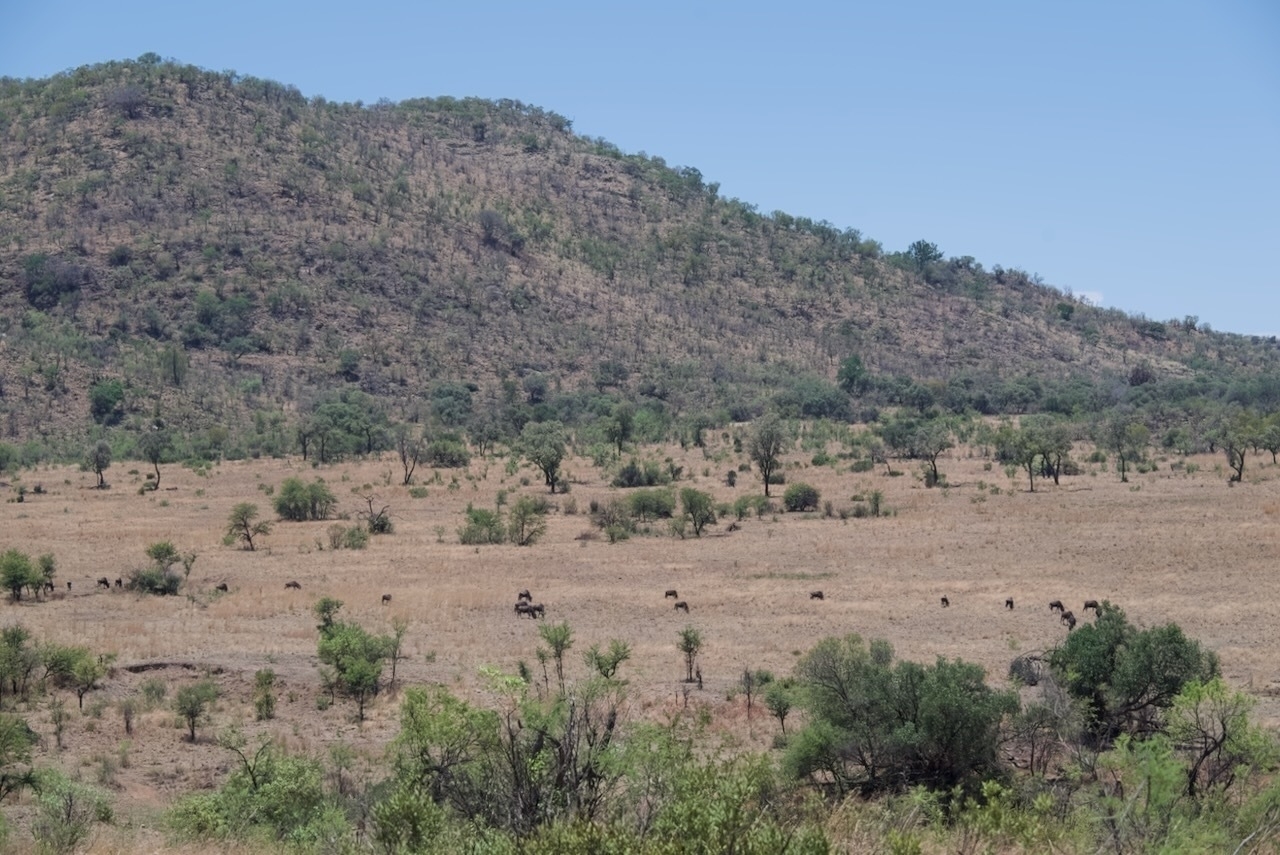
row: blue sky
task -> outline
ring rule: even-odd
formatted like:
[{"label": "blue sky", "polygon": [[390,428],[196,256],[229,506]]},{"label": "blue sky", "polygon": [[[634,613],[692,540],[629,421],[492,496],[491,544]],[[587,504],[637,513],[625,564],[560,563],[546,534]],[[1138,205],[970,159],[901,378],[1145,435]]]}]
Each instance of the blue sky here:
[{"label": "blue sky", "polygon": [[1280,180],[1280,4],[1269,0],[1077,2],[700,2],[433,2],[297,3],[229,1],[213,4],[9,0],[0,34],[0,76],[41,77],[88,63],[155,53],[200,66],[278,80],[332,100],[365,101],[441,95],[513,98],[567,115],[577,131],[699,170],[729,197],[859,230],[895,251],[922,237],[951,256],[970,255],[987,266],[1020,267],[1063,289],[1158,320],[1194,315],[1222,331],[1280,335]]}]

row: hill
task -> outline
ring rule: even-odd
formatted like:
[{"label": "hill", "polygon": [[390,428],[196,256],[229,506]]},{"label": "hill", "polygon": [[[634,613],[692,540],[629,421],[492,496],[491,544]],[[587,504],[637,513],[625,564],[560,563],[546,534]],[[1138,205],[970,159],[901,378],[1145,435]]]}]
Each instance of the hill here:
[{"label": "hill", "polygon": [[936,402],[955,410],[1093,412],[1128,399],[1134,387],[1178,400],[1194,394],[1275,403],[1276,342],[1207,331],[1192,318],[1161,322],[1091,306],[1021,270],[987,269],[972,257],[945,257],[926,240],[894,253],[858,232],[725,198],[697,171],[576,134],[563,116],[512,101],[440,98],[371,105],[331,103],[278,83],[175,63],[150,56],[82,68],[42,80],[0,80],[0,333],[0,437],[48,450],[77,445],[98,425],[162,418],[212,452],[271,453],[293,449],[292,427],[335,395],[395,419],[440,419],[450,425],[524,406],[571,421],[608,399],[630,399],[665,426],[681,416],[710,423],[755,416],[771,405],[800,416],[850,416],[856,403],[832,382],[848,357],[858,356],[868,373],[857,390],[869,403]]}]

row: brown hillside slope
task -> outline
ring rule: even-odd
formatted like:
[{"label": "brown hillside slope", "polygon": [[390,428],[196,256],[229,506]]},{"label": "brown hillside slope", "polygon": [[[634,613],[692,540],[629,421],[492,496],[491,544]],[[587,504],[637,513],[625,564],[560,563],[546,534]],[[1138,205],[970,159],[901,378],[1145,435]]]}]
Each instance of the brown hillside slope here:
[{"label": "brown hillside slope", "polygon": [[[86,387],[95,376],[120,378],[134,414],[158,411],[192,426],[236,422],[259,410],[286,414],[328,388],[351,383],[403,413],[434,380],[466,380],[492,391],[500,380],[542,371],[562,388],[617,386],[685,408],[759,399],[797,374],[832,378],[844,357],[857,352],[873,370],[923,379],[1122,376],[1144,360],[1162,377],[1186,376],[1192,358],[1258,366],[1274,359],[1275,347],[1088,307],[1020,271],[986,270],[967,257],[916,269],[857,233],[724,199],[696,172],[573,134],[565,118],[517,103],[435,98],[366,107],[307,99],[290,86],[151,59],[86,67],[42,81],[0,80],[0,294],[7,358],[0,361],[6,436],[20,438],[81,429],[87,424]],[[170,369],[176,352],[189,370],[181,379]]]}]

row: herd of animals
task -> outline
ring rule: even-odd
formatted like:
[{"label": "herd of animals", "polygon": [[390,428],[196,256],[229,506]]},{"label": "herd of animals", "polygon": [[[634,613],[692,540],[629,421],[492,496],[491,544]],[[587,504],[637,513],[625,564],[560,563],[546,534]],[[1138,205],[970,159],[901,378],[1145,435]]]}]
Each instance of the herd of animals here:
[{"label": "herd of animals", "polygon": [[[514,608],[515,617],[543,618],[546,614],[546,606],[542,603],[534,603],[530,590],[524,589],[518,593]],[[1065,608],[1061,600],[1056,599],[1049,602],[1049,609],[1058,613],[1061,623],[1067,626],[1068,631],[1074,629],[1078,621],[1073,612]],[[665,589],[664,599],[675,599],[674,610],[689,613],[688,601],[680,599],[677,589]],[[1096,617],[1100,608],[1099,602],[1093,598],[1084,602],[1082,610],[1086,611],[1092,609]],[[102,577],[97,580],[97,586],[110,590],[113,582],[106,577]],[[808,593],[811,600],[824,600],[825,596],[823,590],[813,590]],[[286,589],[301,590],[301,584],[296,581],[290,581],[284,584]],[[224,582],[215,586],[216,590],[225,593],[229,592],[229,585]],[[381,597],[381,604],[386,605],[392,601],[392,594],[384,593]],[[1014,599],[1010,597],[1005,599],[1005,609],[1012,610],[1015,606]],[[950,599],[944,594],[940,599],[941,607],[946,608],[950,606]],[[115,588],[121,588],[123,584],[122,577],[114,580]],[[52,591],[54,585],[50,582],[45,585],[46,590]],[[69,591],[73,585],[69,580],[66,584]]]}]

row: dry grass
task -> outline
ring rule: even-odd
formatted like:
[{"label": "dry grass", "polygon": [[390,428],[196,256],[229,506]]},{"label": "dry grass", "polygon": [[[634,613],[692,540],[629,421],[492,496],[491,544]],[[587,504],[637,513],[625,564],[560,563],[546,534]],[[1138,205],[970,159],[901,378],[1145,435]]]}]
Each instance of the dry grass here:
[{"label": "dry grass", "polygon": [[[983,664],[994,683],[1003,683],[1012,656],[1056,645],[1066,634],[1046,605],[1060,597],[1081,616],[1086,597],[1116,601],[1139,626],[1174,621],[1220,655],[1229,681],[1258,695],[1261,720],[1280,724],[1280,582],[1276,567],[1280,469],[1253,461],[1247,484],[1229,488],[1215,458],[1203,458],[1195,475],[1162,468],[1122,485],[1112,472],[1095,471],[1026,493],[1026,482],[965,456],[942,461],[952,487],[927,491],[912,473],[893,478],[795,464],[787,469],[788,481],[808,480],[840,509],[856,494],[880,489],[893,516],[849,521],[790,513],[748,518],[731,534],[724,520],[701,539],[643,535],[618,544],[577,538],[590,527],[586,506],[615,492],[586,460],[572,461],[572,497],[580,514],[554,513],[545,540],[532,548],[460,546],[456,534],[466,503],[492,507],[499,489],[537,492],[498,465],[478,463],[451,491],[447,472],[424,499],[410,499],[389,459],[311,470],[295,460],[224,463],[206,477],[171,466],[158,493],[137,494],[142,479],[114,466],[110,491],[91,490],[92,474],[56,468],[23,476],[49,492],[0,507],[5,546],[57,556],[61,591],[52,602],[4,605],[4,623],[23,622],[39,636],[117,653],[120,665],[170,663],[142,674],[121,669],[94,698],[118,699],[158,675],[175,688],[211,670],[224,692],[215,723],[239,721],[296,749],[316,751],[343,740],[375,759],[396,728],[395,693],[379,698],[363,726],[352,723],[349,703],[318,711],[313,604],[321,595],[339,598],[345,617],[386,632],[395,616],[411,622],[400,675],[407,682],[441,681],[470,699],[483,690],[476,671],[483,664],[513,670],[521,658],[532,663],[539,642],[536,623],[513,616],[515,593],[526,586],[547,606],[547,620],[570,622],[576,636],[567,671],[582,676],[581,650],[616,637],[631,643],[634,658],[621,669],[631,685],[632,717],[656,716],[685,703],[676,634],[686,624],[700,628],[707,643],[699,663],[708,683],[689,702],[708,705],[721,729],[762,748],[774,730],[764,718],[747,728],[740,699],[728,699],[744,666],[788,673],[796,657],[826,635],[854,632],[888,639],[904,658],[960,657]],[[221,545],[223,525],[235,503],[254,500],[268,516],[270,499],[258,488],[297,474],[325,477],[349,513],[362,506],[356,493],[372,489],[394,508],[396,531],[357,551],[328,549],[327,523],[279,523],[255,553]],[[182,791],[216,785],[230,769],[226,755],[207,741],[189,746],[167,712],[142,715],[132,740],[132,763],[117,773],[121,810],[154,810]],[[94,588],[98,576],[118,577],[145,563],[145,546],[166,539],[198,554],[185,597],[156,598]],[[82,768],[125,738],[119,712],[109,707],[100,719],[76,718],[60,754],[48,737],[41,761]],[[723,474],[741,461],[673,447],[659,451],[697,474],[691,483],[725,500],[759,491],[758,479],[743,474],[736,489],[724,486]],[[268,666],[278,673],[278,719],[264,725],[252,724],[252,674]],[[676,612],[662,593],[673,586],[692,607],[688,616]],[[31,724],[50,735],[47,713],[40,711]],[[808,599],[814,587],[826,592],[823,602]]]}]

